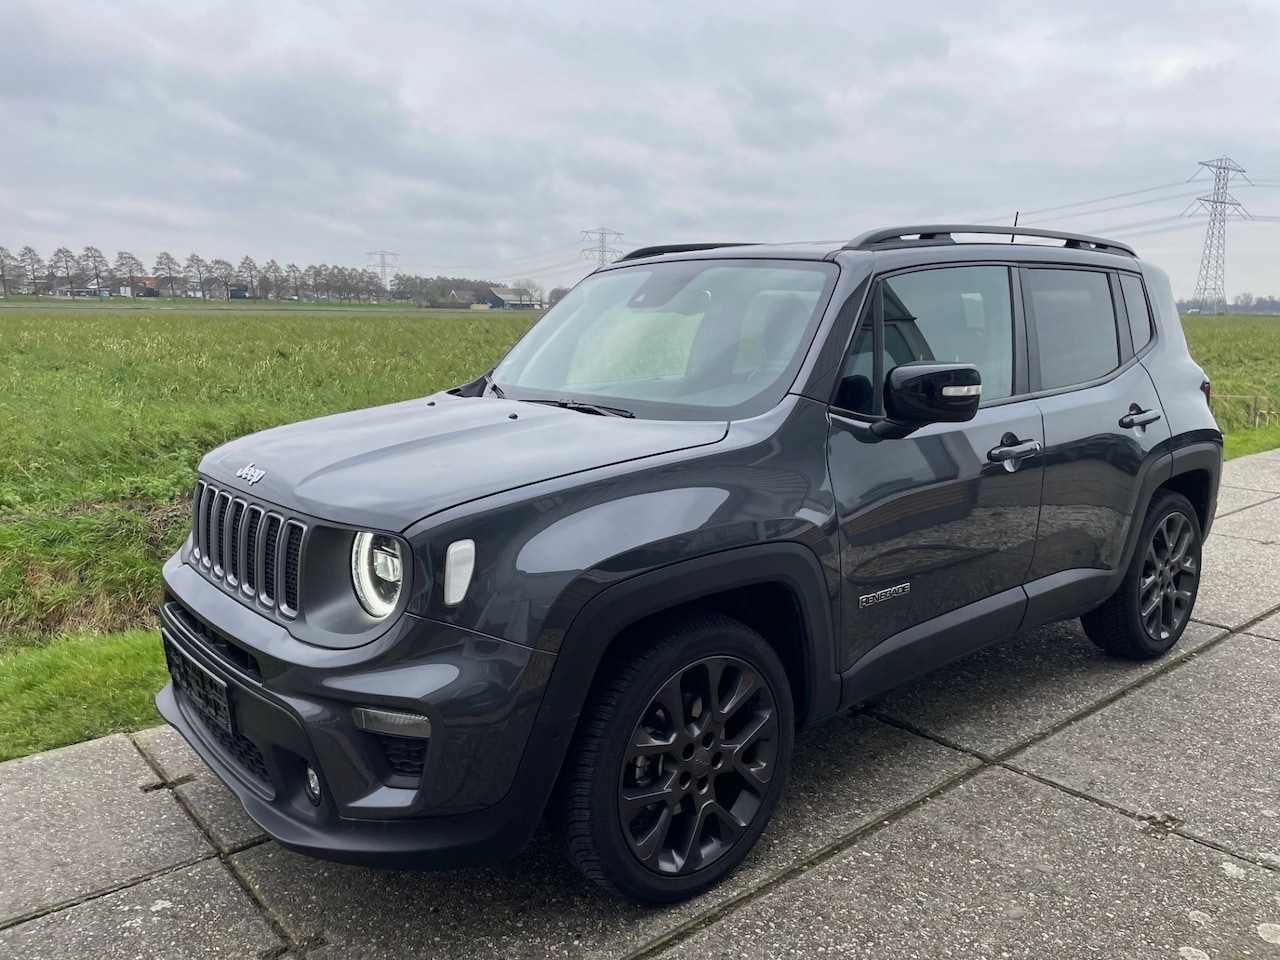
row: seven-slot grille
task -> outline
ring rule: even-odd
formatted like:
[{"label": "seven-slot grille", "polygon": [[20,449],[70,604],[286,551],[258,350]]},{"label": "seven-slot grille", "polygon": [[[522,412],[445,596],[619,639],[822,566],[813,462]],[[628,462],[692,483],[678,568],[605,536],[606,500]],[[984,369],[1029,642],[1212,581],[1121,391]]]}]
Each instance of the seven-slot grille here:
[{"label": "seven-slot grille", "polygon": [[193,564],[207,576],[259,604],[275,609],[288,618],[297,615],[299,601],[301,548],[306,526],[302,521],[282,514],[202,480],[197,483],[193,501]]}]

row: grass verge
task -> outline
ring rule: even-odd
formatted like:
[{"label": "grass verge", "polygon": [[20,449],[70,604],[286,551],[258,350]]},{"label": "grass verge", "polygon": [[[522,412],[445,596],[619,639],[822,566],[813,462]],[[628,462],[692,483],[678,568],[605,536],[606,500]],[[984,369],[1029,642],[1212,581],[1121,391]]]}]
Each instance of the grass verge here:
[{"label": "grass verge", "polygon": [[134,730],[160,722],[152,698],[168,679],[158,635],[143,630],[113,635],[66,636],[0,658],[0,761],[115,733]]}]

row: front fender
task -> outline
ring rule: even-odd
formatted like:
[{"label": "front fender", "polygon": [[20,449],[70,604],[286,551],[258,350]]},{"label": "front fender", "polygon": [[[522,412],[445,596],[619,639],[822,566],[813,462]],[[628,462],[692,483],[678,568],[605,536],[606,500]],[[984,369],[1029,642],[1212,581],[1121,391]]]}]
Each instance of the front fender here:
[{"label": "front fender", "polygon": [[800,639],[804,662],[806,722],[829,715],[838,708],[840,681],[836,668],[836,640],[829,574],[811,547],[799,542],[771,542],[731,549],[669,565],[610,585],[581,578],[548,616],[537,646],[559,652],[539,714],[540,721],[555,721],[578,714],[611,640],[629,625],[664,610],[726,590],[779,581],[796,596],[804,621],[806,635]]}]

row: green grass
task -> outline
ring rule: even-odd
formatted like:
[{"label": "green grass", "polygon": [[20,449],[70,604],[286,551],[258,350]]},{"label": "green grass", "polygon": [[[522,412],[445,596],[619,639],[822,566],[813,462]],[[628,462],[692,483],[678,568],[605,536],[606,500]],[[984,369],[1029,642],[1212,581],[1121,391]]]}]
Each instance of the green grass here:
[{"label": "green grass", "polygon": [[0,667],[0,761],[117,732],[133,730],[159,722],[152,698],[166,681],[167,675],[158,636],[146,630],[114,635],[70,636],[2,657]]},{"label": "green grass", "polygon": [[[527,328],[534,314],[424,311],[401,307],[113,300],[106,303],[41,300],[35,307],[11,298],[0,302],[0,759],[155,722],[151,698],[165,678],[154,623],[161,563],[185,537],[195,464],[206,451],[228,439],[286,422],[418,396],[473,378],[489,366]],[[1184,323],[1191,352],[1210,374],[1229,457],[1280,446],[1280,318],[1188,317]],[[1251,429],[1249,408],[1228,394],[1262,395],[1276,415],[1273,426]],[[665,370],[666,356],[645,357]]]},{"label": "green grass", "polygon": [[419,396],[474,378],[502,354],[533,320],[529,314],[347,311],[293,315],[266,311],[127,311],[68,309],[59,310],[0,309],[0,531],[0,654],[73,630],[115,631],[152,624],[161,563],[184,537],[195,466],[204,453],[226,440],[282,423]]},{"label": "green grass", "polygon": [[[1230,457],[1280,447],[1280,317],[1246,316],[1186,316],[1183,323],[1191,355],[1204,367],[1212,382],[1213,409],[1226,438],[1226,455]],[[1255,428],[1253,396],[1262,398],[1259,407],[1270,411],[1270,426]]]}]

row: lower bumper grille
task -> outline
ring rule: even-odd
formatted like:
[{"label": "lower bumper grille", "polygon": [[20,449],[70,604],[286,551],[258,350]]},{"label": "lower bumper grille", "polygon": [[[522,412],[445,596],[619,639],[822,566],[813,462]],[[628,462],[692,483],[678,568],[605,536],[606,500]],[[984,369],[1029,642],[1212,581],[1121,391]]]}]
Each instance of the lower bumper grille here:
[{"label": "lower bumper grille", "polygon": [[197,711],[197,715],[203,727],[222,747],[225,752],[243,768],[266,785],[270,785],[270,778],[264,757],[260,750],[247,738],[240,734],[229,734],[214,723],[209,722],[201,711]]},{"label": "lower bumper grille", "polygon": [[379,736],[378,740],[386,758],[388,766],[395,775],[412,778],[421,778],[424,770],[428,742],[395,737]]}]

